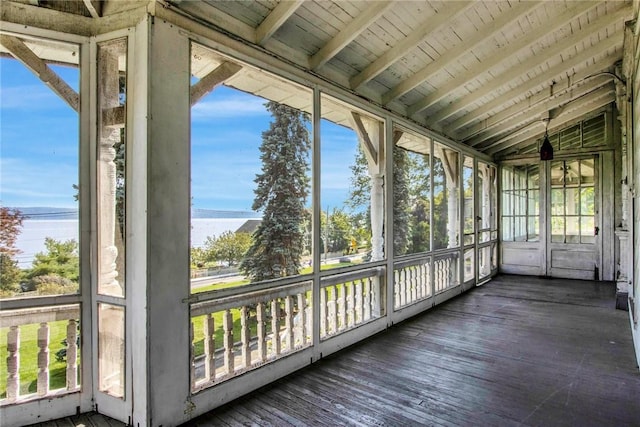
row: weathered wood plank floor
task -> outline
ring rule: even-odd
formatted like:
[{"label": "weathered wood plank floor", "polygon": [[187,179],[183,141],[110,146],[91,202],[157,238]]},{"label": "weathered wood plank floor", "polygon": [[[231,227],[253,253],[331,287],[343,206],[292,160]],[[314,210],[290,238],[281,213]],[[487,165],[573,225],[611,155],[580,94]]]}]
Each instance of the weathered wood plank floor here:
[{"label": "weathered wood plank floor", "polygon": [[[491,282],[376,336],[220,408],[191,421],[188,425],[207,426],[306,426],[358,425],[363,426],[640,426],[640,375],[634,358],[627,312],[615,310],[615,287],[611,284],[514,276],[499,276]],[[67,418],[68,423],[42,425],[80,425]]]},{"label": "weathered wood plank floor", "polygon": [[236,401],[193,420],[189,425],[206,426],[257,425],[261,426],[320,425],[405,426],[412,425],[463,426],[640,426],[640,375],[634,358],[627,312],[615,310],[615,285],[594,282],[554,280],[514,276],[500,276],[491,282],[426,313],[396,326],[387,331]]}]

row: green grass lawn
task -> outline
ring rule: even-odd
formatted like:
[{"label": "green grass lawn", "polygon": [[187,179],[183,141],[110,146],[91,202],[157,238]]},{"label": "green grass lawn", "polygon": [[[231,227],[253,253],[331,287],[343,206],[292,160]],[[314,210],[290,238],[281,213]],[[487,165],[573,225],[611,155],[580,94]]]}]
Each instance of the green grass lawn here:
[{"label": "green grass lawn", "polygon": [[[37,389],[37,356],[38,352],[37,335],[40,324],[20,326],[20,395],[35,393]],[[50,391],[66,387],[66,361],[58,362],[55,353],[66,346],[62,342],[66,337],[66,329],[68,321],[49,322],[50,333],[49,358]],[[6,372],[7,344],[7,334],[10,328],[1,328],[0,333],[0,363],[4,364],[0,378],[0,397],[6,397],[6,388],[7,376]]]}]

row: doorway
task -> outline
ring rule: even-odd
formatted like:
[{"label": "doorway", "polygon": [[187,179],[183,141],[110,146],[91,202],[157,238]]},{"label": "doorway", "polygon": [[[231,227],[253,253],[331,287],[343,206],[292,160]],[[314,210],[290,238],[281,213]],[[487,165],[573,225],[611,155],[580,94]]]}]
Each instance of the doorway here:
[{"label": "doorway", "polygon": [[548,163],[546,201],[546,216],[548,220],[546,228],[546,275],[552,277],[591,280],[601,280],[602,258],[601,219],[600,213],[601,199],[599,168],[599,155],[593,155],[553,160]]}]

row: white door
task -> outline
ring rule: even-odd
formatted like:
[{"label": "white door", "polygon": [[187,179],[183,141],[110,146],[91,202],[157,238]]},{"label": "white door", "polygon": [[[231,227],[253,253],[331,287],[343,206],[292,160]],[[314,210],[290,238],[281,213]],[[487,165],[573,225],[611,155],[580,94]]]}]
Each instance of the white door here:
[{"label": "white door", "polygon": [[591,155],[571,158],[557,159],[549,162],[546,213],[547,219],[547,275],[552,277],[591,280],[600,280],[602,276],[602,249],[600,208],[601,204],[600,191],[599,155]]}]

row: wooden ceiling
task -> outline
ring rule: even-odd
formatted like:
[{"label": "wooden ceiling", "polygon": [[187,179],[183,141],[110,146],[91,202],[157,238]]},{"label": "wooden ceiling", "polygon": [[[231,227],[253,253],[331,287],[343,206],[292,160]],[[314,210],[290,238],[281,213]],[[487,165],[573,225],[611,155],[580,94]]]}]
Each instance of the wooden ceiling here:
[{"label": "wooden ceiling", "polygon": [[[615,101],[616,66],[622,61],[625,24],[634,14],[632,0],[602,1],[524,1],[508,0],[474,1],[373,1],[311,0],[279,1],[162,0],[158,3],[265,51],[441,134],[491,155],[499,155],[542,136],[548,118],[550,131]],[[123,0],[84,0],[80,2],[21,0],[42,7],[56,8],[65,3],[73,3],[84,10],[72,12],[97,17],[123,8]]]}]

